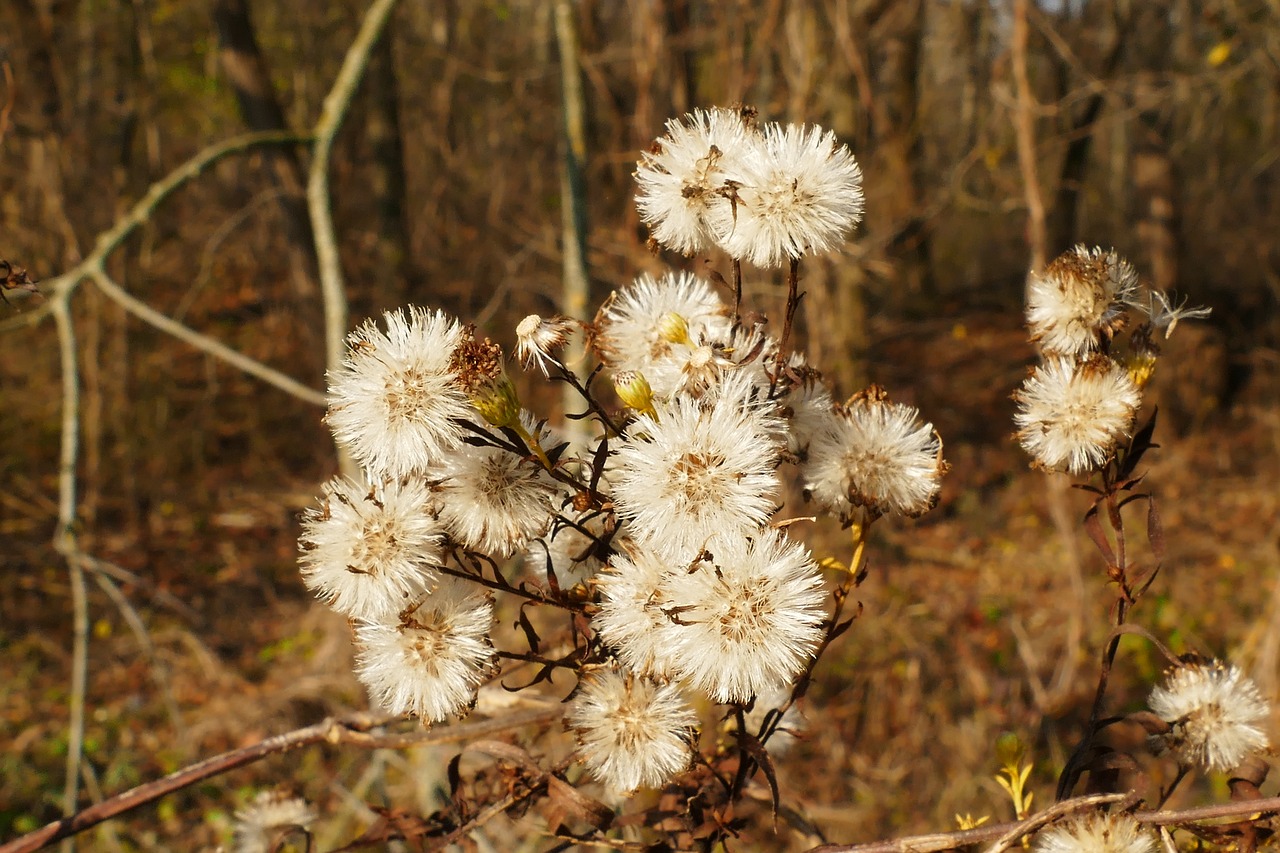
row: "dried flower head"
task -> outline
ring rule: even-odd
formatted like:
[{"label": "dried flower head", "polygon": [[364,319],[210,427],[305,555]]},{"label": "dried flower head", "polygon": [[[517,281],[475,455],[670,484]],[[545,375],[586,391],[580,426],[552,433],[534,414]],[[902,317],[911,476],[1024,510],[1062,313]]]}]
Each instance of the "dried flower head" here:
[{"label": "dried flower head", "polygon": [[808,254],[822,254],[841,244],[861,218],[863,209],[862,176],[857,162],[847,146],[838,143],[834,134],[819,127],[768,125],[765,130],[763,143],[743,157],[735,177],[737,184],[732,205],[719,205],[708,211],[709,229],[720,246],[735,259],[746,260],[759,267],[777,267]]},{"label": "dried flower head", "polygon": [[438,722],[465,712],[474,700],[479,685],[491,671],[495,658],[489,635],[493,617],[492,600],[486,595],[474,592],[470,584],[443,578],[435,591],[418,606],[406,612],[397,620],[362,623],[356,630],[357,660],[356,674],[376,704],[391,714],[413,714],[425,722]]},{"label": "dried flower head", "polygon": [[1158,846],[1154,834],[1124,814],[1094,813],[1061,822],[1041,832],[1036,838],[1035,849],[1038,853],[1156,853]]},{"label": "dried flower head", "polygon": [[774,496],[780,486],[776,471],[779,449],[769,436],[766,412],[744,409],[725,400],[708,407],[682,396],[656,407],[656,416],[641,415],[630,425],[628,437],[618,445],[612,477],[615,505],[635,538],[678,559],[700,548],[712,534],[752,530],[764,524],[774,510]]},{"label": "dried flower head", "polygon": [[678,685],[657,683],[628,672],[604,671],[587,676],[580,691],[570,704],[567,721],[577,734],[580,745],[577,757],[593,776],[615,792],[628,793],[638,788],[659,786],[688,766],[692,756],[692,743],[697,717],[682,696]]},{"label": "dried flower head", "polygon": [[[546,531],[556,508],[560,487],[535,457],[519,455],[504,447],[461,445],[430,472],[437,485],[439,518],[452,537],[466,547],[497,557],[506,557],[523,548],[530,540]],[[546,450],[552,443],[551,432],[524,413],[521,422],[526,433]],[[508,439],[495,435],[495,439],[507,443]]]},{"label": "dried flower head", "polygon": [[305,585],[338,612],[355,619],[378,619],[392,617],[428,591],[436,580],[435,567],[440,565],[442,529],[430,514],[430,495],[426,487],[418,480],[392,481],[380,486],[367,486],[339,478],[325,484],[323,507],[309,511],[303,519],[300,564]]},{"label": "dried flower head", "polygon": [[670,582],[676,570],[685,571],[688,565],[677,565],[649,549],[627,543],[595,580],[601,595],[600,607],[592,622],[593,628],[631,670],[650,677],[665,678],[670,676],[668,655],[675,629],[668,613],[675,604],[670,597]]},{"label": "dried flower head", "polygon": [[730,205],[724,185],[736,171],[738,163],[760,144],[760,135],[747,112],[716,108],[695,111],[678,120],[668,121],[666,134],[655,141],[650,149],[643,153],[634,175],[637,183],[637,205],[641,218],[649,227],[653,241],[688,256],[706,250],[713,242],[707,232],[706,219],[711,212]]},{"label": "dried flower head", "polygon": [[1217,770],[1229,770],[1238,766],[1249,756],[1265,750],[1269,743],[1264,727],[1270,716],[1270,708],[1257,686],[1236,667],[1217,661],[1194,661],[1174,668],[1168,675],[1164,684],[1153,689],[1149,701],[1150,709],[1171,727],[1169,733],[1154,736],[1156,746],[1169,749],[1183,762]]},{"label": "dried flower head", "polygon": [[545,377],[549,376],[549,365],[560,365],[556,352],[563,348],[578,325],[575,320],[565,317],[544,318],[535,314],[525,317],[516,327],[517,343],[516,354],[524,367],[530,370],[536,367]]},{"label": "dried flower head", "polygon": [[289,797],[277,791],[260,791],[253,801],[236,811],[234,830],[236,853],[265,853],[278,849],[277,844],[285,837],[295,831],[306,831],[317,819],[317,815],[303,798]]},{"label": "dried flower head", "polygon": [[655,365],[671,357],[673,351],[687,347],[688,343],[728,338],[731,326],[726,307],[709,283],[691,274],[666,274],[658,279],[643,274],[630,286],[610,297],[601,308],[596,317],[597,334],[593,343],[602,360],[615,372],[634,371],[644,375],[658,396],[667,396],[673,389],[657,385]]},{"label": "dried flower head", "polygon": [[1138,281],[1137,271],[1114,251],[1078,245],[1054,260],[1041,272],[1032,274],[1028,280],[1027,316],[1033,340],[1038,341],[1046,353],[1081,356],[1098,349],[1123,327],[1128,306],[1134,304]]},{"label": "dried flower head", "polygon": [[667,651],[673,673],[718,702],[748,702],[756,695],[792,681],[810,660],[821,638],[825,590],[817,567],[807,549],[778,530],[766,527],[753,536],[733,534],[709,540],[707,548],[687,571],[670,575],[668,598],[673,604],[666,614],[676,628],[665,633],[670,645]]},{"label": "dried flower head", "polygon": [[931,423],[922,423],[915,408],[890,402],[882,388],[872,386],[835,410],[834,416],[824,420],[810,440],[808,458],[804,468],[806,493],[829,511],[848,523],[863,508],[874,517],[894,511],[914,518],[935,507],[947,465],[943,458],[941,440]]},{"label": "dried flower head", "polygon": [[342,365],[329,374],[329,406],[326,420],[336,437],[375,478],[399,478],[422,470],[456,445],[462,434],[455,420],[469,416],[471,410],[454,368],[454,353],[464,337],[461,326],[441,313],[413,308],[385,313],[385,334],[370,320],[348,336],[349,351]]},{"label": "dried flower head", "polygon": [[1019,407],[1014,419],[1019,428],[1016,436],[1037,466],[1049,470],[1066,470],[1074,474],[1096,470],[1112,457],[1120,441],[1128,436],[1141,401],[1141,394],[1127,370],[1105,356],[1096,356],[1082,363],[1063,358],[1053,359],[1035,368],[1014,397]]}]

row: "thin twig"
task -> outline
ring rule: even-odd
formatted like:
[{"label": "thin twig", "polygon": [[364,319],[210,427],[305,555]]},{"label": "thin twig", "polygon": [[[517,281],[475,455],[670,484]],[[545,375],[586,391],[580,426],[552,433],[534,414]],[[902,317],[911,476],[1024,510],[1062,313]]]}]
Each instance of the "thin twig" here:
[{"label": "thin twig", "polygon": [[438,730],[392,735],[371,734],[370,730],[394,722],[396,718],[363,714],[340,718],[329,718],[319,723],[268,738],[258,743],[209,758],[156,780],[138,786],[0,846],[0,853],[26,853],[79,833],[111,818],[116,817],[204,780],[256,762],[270,756],[321,743],[354,745],[363,748],[398,748],[456,742],[512,730],[532,723],[552,720],[564,713],[562,706],[554,705],[520,714],[508,714],[501,719],[454,726]]},{"label": "thin twig", "polygon": [[1047,260],[1046,214],[1037,171],[1034,119],[1035,115],[1034,95],[1029,81],[1027,55],[1029,0],[1014,0],[1010,55],[1016,91],[1015,126],[1018,156],[1028,211],[1028,238],[1032,269],[1042,269]]}]

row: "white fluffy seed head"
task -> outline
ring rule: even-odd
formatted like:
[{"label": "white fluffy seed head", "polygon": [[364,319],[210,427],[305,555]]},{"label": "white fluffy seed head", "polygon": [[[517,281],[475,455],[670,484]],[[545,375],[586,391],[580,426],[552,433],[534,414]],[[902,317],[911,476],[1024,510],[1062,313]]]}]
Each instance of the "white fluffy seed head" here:
[{"label": "white fluffy seed head", "polygon": [[1042,272],[1033,272],[1028,280],[1027,317],[1033,340],[1037,341],[1048,355],[1083,356],[1098,349],[1123,326],[1127,307],[1135,303],[1138,277],[1134,268],[1114,251],[1078,245],[1054,260]]},{"label": "white fluffy seed head", "polygon": [[566,721],[577,734],[580,745],[577,757],[593,776],[613,792],[629,793],[640,787],[659,787],[690,764],[696,716],[682,696],[678,685],[658,683],[627,672],[605,671],[587,676],[578,694],[570,703]]},{"label": "white fluffy seed head", "polygon": [[684,340],[693,343],[722,340],[729,338],[731,324],[726,306],[708,282],[689,273],[669,274],[656,279],[646,274],[640,276],[628,287],[610,297],[597,313],[594,346],[601,359],[615,372],[631,371],[642,374],[650,384],[656,396],[666,397],[674,390],[682,355],[690,347],[688,343],[673,340],[672,321],[678,321]]},{"label": "white fluffy seed head", "polygon": [[450,362],[464,332],[459,324],[441,313],[413,308],[385,313],[385,332],[370,320],[348,336],[348,353],[343,363],[329,374],[328,409],[326,420],[335,436],[374,477],[395,479],[419,472],[457,445],[462,433],[454,420],[471,415],[470,405]]},{"label": "white fluffy seed head", "polygon": [[675,573],[688,568],[660,556],[651,549],[638,547],[632,543],[623,548],[597,577],[596,582],[601,595],[600,607],[592,622],[593,628],[631,670],[650,677],[665,678],[670,675],[668,654],[677,628],[666,613],[675,605],[670,596],[671,580]]},{"label": "white fluffy seed head", "polygon": [[[462,445],[430,471],[436,485],[439,518],[453,539],[468,548],[497,557],[507,557],[523,548],[530,540],[546,531],[555,512],[561,488],[535,458],[521,456],[500,447]],[[537,436],[545,451],[551,449],[551,436],[548,430],[532,421],[526,413],[521,420],[530,436]]]},{"label": "white fluffy seed head", "polygon": [[337,612],[354,619],[389,619],[426,593],[436,581],[435,567],[440,566],[442,529],[431,515],[431,499],[427,488],[418,480],[392,481],[383,485],[368,486],[339,478],[326,483],[323,507],[309,511],[302,520],[300,567],[305,585]]},{"label": "white fluffy seed head", "polygon": [[769,125],[765,128],[763,142],[743,157],[733,178],[735,182],[733,204],[716,206],[708,211],[707,219],[710,232],[729,255],[761,267],[777,267],[808,254],[822,254],[840,246],[860,220],[863,209],[862,177],[858,164],[847,147],[837,142],[834,134],[819,127]]},{"label": "white fluffy seed head", "polygon": [[565,317],[557,317],[545,318],[538,315],[527,315],[517,326],[516,332],[517,338],[516,356],[527,371],[536,368],[547,378],[550,366],[557,363],[556,352],[562,349],[577,326],[577,322]]},{"label": "white fluffy seed head", "polygon": [[736,531],[746,532],[762,526],[772,514],[779,483],[776,469],[779,450],[768,429],[774,418],[768,411],[744,409],[727,400],[705,407],[695,400],[680,397],[656,407],[656,416],[640,415],[630,426],[627,438],[618,444],[612,475],[615,503],[620,517],[628,523],[630,534],[643,544],[679,559],[689,552],[696,552],[711,535]]},{"label": "white fluffy seed head", "polygon": [[666,615],[675,628],[664,630],[671,670],[678,677],[719,703],[746,703],[760,693],[774,690],[794,679],[806,666],[821,639],[825,591],[819,571],[808,551],[778,530],[766,527],[753,536],[731,535],[712,539],[699,559],[686,571],[669,575]]},{"label": "white fluffy seed head", "polygon": [[1034,369],[1014,397],[1019,406],[1014,420],[1019,428],[1016,436],[1037,467],[1076,474],[1097,470],[1113,456],[1121,440],[1128,437],[1141,400],[1141,393],[1125,368],[1104,356],[1095,356],[1081,363],[1065,358],[1052,359]]},{"label": "white fluffy seed head", "polygon": [[738,172],[738,164],[761,144],[761,136],[747,112],[719,108],[697,110],[678,120],[668,121],[666,134],[655,141],[649,150],[643,153],[634,175],[637,185],[636,203],[642,220],[648,225],[653,241],[686,256],[707,250],[713,242],[707,230],[706,219],[716,211],[731,204],[724,191],[725,181]]},{"label": "white fluffy seed head", "polygon": [[1188,663],[1171,670],[1164,684],[1153,689],[1149,701],[1150,709],[1171,727],[1169,732],[1155,737],[1155,746],[1171,750],[1183,763],[1223,771],[1237,767],[1249,756],[1267,749],[1269,742],[1265,729],[1270,717],[1270,708],[1257,686],[1235,666],[1228,666],[1218,661]]},{"label": "white fluffy seed head", "polygon": [[317,820],[317,814],[303,798],[289,797],[277,791],[260,791],[252,801],[236,811],[234,829],[235,853],[265,853],[277,849],[277,843],[293,831],[306,830]]},{"label": "white fluffy seed head", "polygon": [[1154,834],[1126,815],[1103,813],[1095,813],[1081,817],[1076,817],[1054,825],[1040,833],[1036,838],[1034,849],[1039,853],[1156,853],[1158,846]]},{"label": "white fluffy seed head", "polygon": [[492,670],[494,654],[489,634],[493,617],[492,600],[461,581],[443,579],[435,590],[418,606],[395,620],[363,623],[356,628],[357,663],[356,674],[376,704],[391,714],[413,714],[425,722],[438,722],[464,713],[473,703],[479,686]]},{"label": "white fluffy seed head", "polygon": [[941,440],[931,424],[922,422],[915,408],[890,402],[882,389],[874,385],[825,417],[819,417],[809,445],[808,458],[803,467],[806,492],[823,507],[846,522],[862,509],[874,516],[895,512],[914,518],[935,507],[947,465],[943,458]]}]

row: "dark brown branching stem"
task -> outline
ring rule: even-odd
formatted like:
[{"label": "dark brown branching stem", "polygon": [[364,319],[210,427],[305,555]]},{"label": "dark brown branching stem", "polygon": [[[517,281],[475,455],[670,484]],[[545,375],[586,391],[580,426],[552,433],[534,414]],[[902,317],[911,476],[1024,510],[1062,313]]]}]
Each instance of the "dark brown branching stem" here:
[{"label": "dark brown branching stem", "polygon": [[441,573],[483,586],[498,592],[509,593],[537,603],[554,606],[573,612],[585,612],[585,603],[562,600],[547,597],[539,592],[520,586],[511,585],[501,581],[490,580],[483,575],[445,566],[438,566],[434,569]]},{"label": "dark brown branching stem", "polygon": [[735,326],[739,322],[741,311],[742,283],[742,268],[740,260],[734,259],[732,263],[732,281],[734,293],[734,322]]},{"label": "dark brown branching stem", "polygon": [[794,317],[799,300],[798,289],[799,267],[799,258],[791,258],[788,275],[788,293],[785,313],[784,326],[779,347],[780,356],[784,359],[789,352],[788,347],[792,330]]}]

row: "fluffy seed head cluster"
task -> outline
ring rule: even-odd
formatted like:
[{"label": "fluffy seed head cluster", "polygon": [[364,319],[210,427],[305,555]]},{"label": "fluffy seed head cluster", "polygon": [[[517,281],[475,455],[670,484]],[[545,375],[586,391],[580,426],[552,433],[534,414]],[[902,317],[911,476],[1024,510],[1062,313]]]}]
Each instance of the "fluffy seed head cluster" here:
[{"label": "fluffy seed head cluster", "polygon": [[941,486],[941,479],[948,467],[943,458],[941,439],[930,423],[921,423],[917,409],[888,401],[885,391],[874,385],[842,406],[831,409],[813,432],[804,472],[807,493],[826,509],[848,522],[862,509],[874,517],[893,512],[912,517],[922,515],[936,505]]},{"label": "fluffy seed head cluster", "polygon": [[1020,406],[1014,420],[1019,428],[1017,437],[1036,465],[1047,470],[1065,470],[1075,474],[1096,470],[1113,456],[1120,441],[1128,437],[1141,401],[1141,394],[1124,367],[1103,355],[1081,362],[1061,357],[1048,361],[1034,369],[1015,396]]},{"label": "fluffy seed head cluster", "polygon": [[431,514],[430,493],[421,481],[391,481],[384,485],[368,486],[337,478],[326,485],[323,507],[305,514],[300,542],[303,551],[299,561],[304,584],[339,613],[354,619],[389,619],[425,594],[435,582],[435,570],[441,559],[441,527]]},{"label": "fluffy seed head cluster", "polygon": [[463,433],[455,421],[470,416],[470,406],[453,365],[455,352],[464,337],[461,325],[439,313],[411,307],[408,311],[390,311],[384,316],[385,332],[370,320],[349,336],[347,359],[329,375],[329,406],[326,420],[336,437],[375,478],[401,478],[421,471],[457,445]]},{"label": "fluffy seed head cluster", "polygon": [[1171,750],[1183,763],[1223,771],[1237,767],[1248,757],[1266,749],[1270,743],[1264,728],[1270,717],[1270,708],[1257,686],[1235,666],[1228,666],[1218,661],[1186,663],[1171,670],[1164,683],[1153,690],[1149,699],[1150,709],[1170,726],[1170,732],[1155,737],[1155,746]]},{"label": "fluffy seed head cluster", "polygon": [[262,791],[257,794],[254,800],[236,811],[234,831],[236,853],[268,853],[276,848],[281,838],[297,830],[307,830],[317,819],[317,815],[304,799],[286,796],[276,791]]},{"label": "fluffy seed head cluster", "polygon": [[[356,648],[356,673],[374,706],[431,723],[467,713],[502,658],[531,659],[566,636],[580,681],[567,719],[582,744],[578,758],[598,780],[618,793],[665,783],[688,766],[695,743],[693,704],[777,703],[812,664],[827,625],[827,592],[819,566],[780,513],[785,469],[808,480],[821,509],[847,521],[852,513],[918,515],[935,504],[944,465],[938,434],[912,410],[867,393],[839,407],[818,370],[773,337],[766,319],[730,310],[711,282],[686,272],[640,276],[606,300],[592,323],[529,314],[514,329],[514,357],[533,377],[559,380],[579,394],[598,432],[571,448],[524,407],[500,345],[439,312],[410,307],[364,324],[350,336],[346,359],[329,377],[328,425],[362,468],[360,479],[334,479],[302,525],[300,569],[307,588],[350,621]],[[637,167],[639,209],[657,242],[688,254],[719,245],[733,257],[763,267],[787,266],[797,282],[801,257],[838,248],[862,214],[861,173],[852,155],[831,133],[815,127],[756,125],[752,111],[716,109],[674,120]],[[543,640],[543,620],[523,621],[525,643],[512,652],[495,648],[493,591],[521,594],[522,607],[569,615],[561,635]],[[562,356],[569,335],[581,327],[600,367],[581,378]],[[508,573],[520,561],[531,570],[515,587]],[[611,381],[621,406],[601,392]]]},{"label": "fluffy seed head cluster", "polygon": [[778,267],[808,254],[824,253],[838,247],[861,219],[863,202],[861,170],[847,147],[838,143],[833,133],[820,128],[772,124],[757,128],[752,112],[720,109],[690,113],[682,120],[668,123],[667,132],[644,153],[636,169],[637,205],[656,242],[687,256],[717,245],[732,257],[763,267]]},{"label": "fluffy seed head cluster", "polygon": [[[1153,372],[1159,351],[1153,340],[1155,331],[1170,335],[1180,319],[1206,317],[1209,309],[1173,307],[1165,293],[1142,286],[1134,268],[1114,251],[1079,245],[1054,260],[1042,271],[1033,271],[1028,280],[1026,316],[1033,341],[1039,344],[1043,357],[1014,396],[1019,405],[1017,437],[1037,468],[1081,474],[1094,472],[1113,458],[1122,440],[1127,438],[1141,404],[1141,390]],[[1116,335],[1131,325],[1131,311],[1146,318],[1118,345]]]},{"label": "fluffy seed head cluster", "polygon": [[1036,837],[1035,850],[1039,853],[1156,853],[1158,846],[1155,835],[1128,816],[1116,814],[1095,813],[1061,822],[1043,831]]},{"label": "fluffy seed head cluster", "polygon": [[568,712],[568,721],[580,741],[579,759],[594,776],[615,792],[628,793],[640,787],[658,787],[690,764],[692,753],[691,742],[697,718],[676,684],[660,684],[628,672],[604,671],[586,677]]}]

